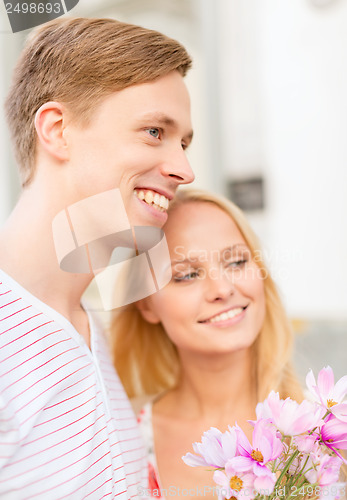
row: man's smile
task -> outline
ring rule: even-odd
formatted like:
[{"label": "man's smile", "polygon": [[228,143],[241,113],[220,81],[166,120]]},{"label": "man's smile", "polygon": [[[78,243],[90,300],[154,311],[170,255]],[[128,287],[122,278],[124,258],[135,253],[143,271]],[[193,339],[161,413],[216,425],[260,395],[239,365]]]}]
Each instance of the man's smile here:
[{"label": "man's smile", "polygon": [[138,199],[153,207],[158,210],[162,212],[166,212],[169,206],[169,198],[153,190],[149,189],[135,189],[134,192]]}]

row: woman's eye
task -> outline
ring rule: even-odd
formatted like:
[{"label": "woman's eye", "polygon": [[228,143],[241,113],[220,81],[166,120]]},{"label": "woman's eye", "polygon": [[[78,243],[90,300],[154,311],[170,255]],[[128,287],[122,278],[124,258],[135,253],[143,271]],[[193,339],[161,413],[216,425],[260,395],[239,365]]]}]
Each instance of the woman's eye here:
[{"label": "woman's eye", "polygon": [[153,137],[155,138],[159,138],[160,136],[160,130],[157,128],[149,128],[147,129],[146,129],[149,134]]},{"label": "woman's eye", "polygon": [[238,268],[242,267],[248,262],[247,259],[239,259],[241,260],[233,261],[228,263],[228,266],[234,268]]},{"label": "woman's eye", "polygon": [[198,277],[199,275],[200,274],[196,271],[192,272],[190,272],[186,274],[180,275],[182,274],[174,276],[174,281],[178,282],[187,281],[193,280],[193,279]]}]

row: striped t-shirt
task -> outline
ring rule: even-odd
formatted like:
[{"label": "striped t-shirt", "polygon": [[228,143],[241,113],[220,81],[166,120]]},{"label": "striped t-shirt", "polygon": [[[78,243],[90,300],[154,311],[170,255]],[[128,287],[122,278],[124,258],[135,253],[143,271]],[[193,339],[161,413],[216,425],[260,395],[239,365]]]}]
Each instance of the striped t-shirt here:
[{"label": "striped t-shirt", "polygon": [[127,397],[109,358],[107,345],[100,328],[90,316],[91,350],[67,319],[32,295],[0,270],[0,498],[8,500],[49,499],[83,499],[100,500],[105,498],[122,500],[139,497],[139,491],[148,484],[147,460],[134,415]]}]

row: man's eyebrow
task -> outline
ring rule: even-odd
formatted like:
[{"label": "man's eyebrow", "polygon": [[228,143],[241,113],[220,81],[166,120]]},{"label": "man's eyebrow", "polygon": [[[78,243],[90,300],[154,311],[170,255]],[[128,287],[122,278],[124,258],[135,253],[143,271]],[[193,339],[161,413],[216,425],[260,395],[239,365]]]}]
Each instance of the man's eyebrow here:
[{"label": "man's eyebrow", "polygon": [[[158,124],[161,125],[165,125],[171,128],[178,130],[179,128],[178,122],[171,117],[163,113],[157,112],[153,113],[149,113],[141,116],[139,120],[140,121],[153,121]],[[186,141],[191,142],[193,135],[193,131],[191,130],[186,134],[183,137]]]}]

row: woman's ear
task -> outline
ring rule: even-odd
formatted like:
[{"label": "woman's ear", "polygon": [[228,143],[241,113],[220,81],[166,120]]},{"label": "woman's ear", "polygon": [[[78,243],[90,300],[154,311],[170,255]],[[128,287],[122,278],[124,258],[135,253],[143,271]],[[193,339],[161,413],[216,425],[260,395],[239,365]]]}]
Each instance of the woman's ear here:
[{"label": "woman's ear", "polygon": [[63,105],[59,102],[51,101],[52,102],[47,102],[40,107],[36,113],[35,120],[35,126],[37,133],[39,143],[43,149],[55,158],[62,161],[66,161],[69,157],[67,145],[64,136],[64,129],[65,125],[64,121],[65,109]]},{"label": "woman's ear", "polygon": [[152,324],[156,324],[160,323],[160,319],[156,313],[153,309],[150,298],[147,297],[135,303],[135,305],[140,312],[143,318],[148,322]]}]

